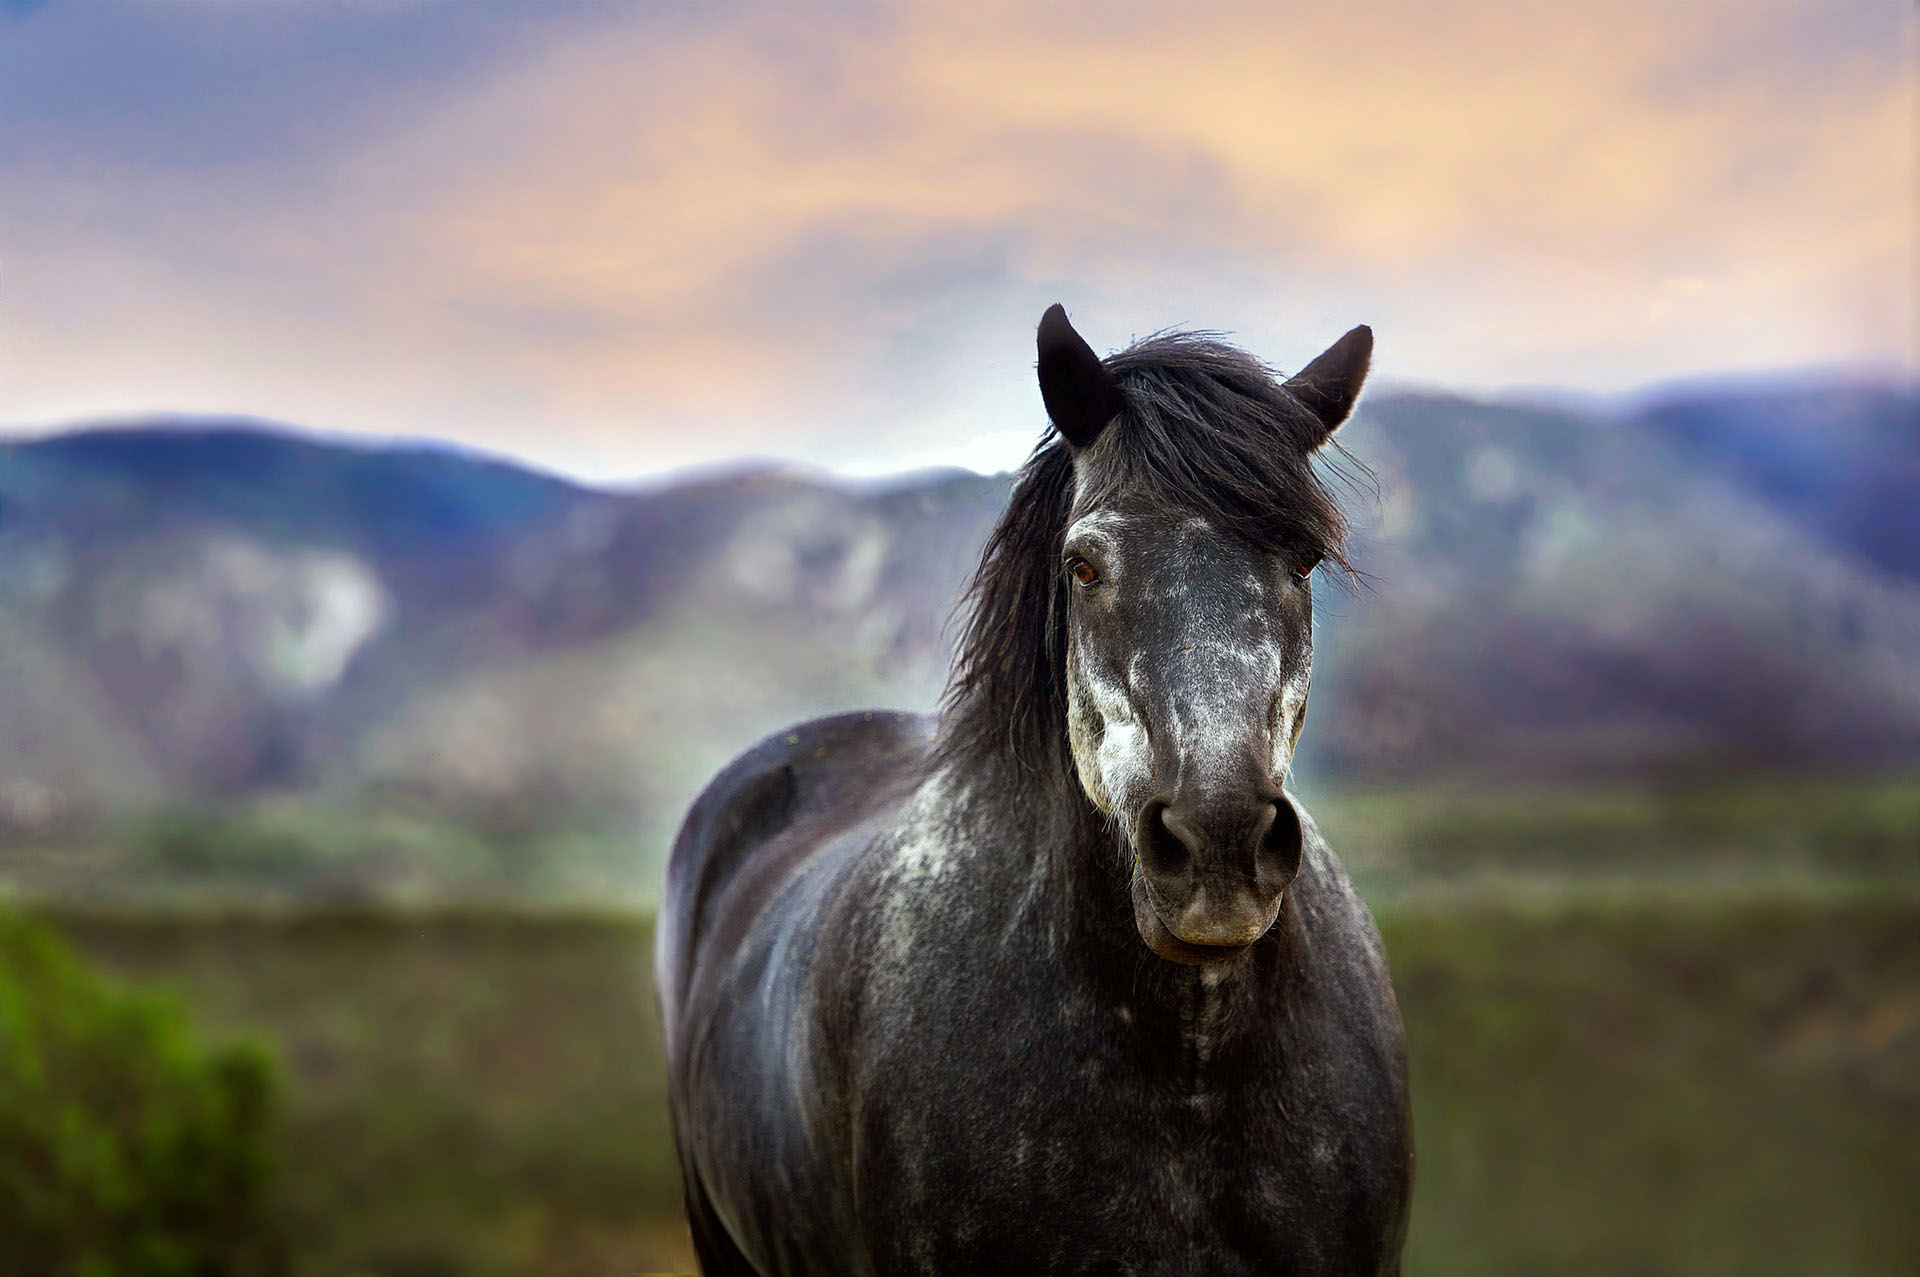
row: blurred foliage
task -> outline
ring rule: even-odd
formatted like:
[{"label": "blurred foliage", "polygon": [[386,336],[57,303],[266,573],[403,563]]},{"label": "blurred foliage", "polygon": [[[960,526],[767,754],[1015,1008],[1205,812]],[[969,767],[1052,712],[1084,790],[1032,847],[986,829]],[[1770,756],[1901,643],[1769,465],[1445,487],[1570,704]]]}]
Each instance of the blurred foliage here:
[{"label": "blurred foliage", "polygon": [[281,1195],[300,1273],[478,1277],[689,1270],[666,1112],[664,1069],[648,974],[652,926],[639,916],[579,911],[432,910],[346,905],[327,908],[117,910],[64,907],[55,915],[68,935],[113,969],[163,974],[191,994],[196,1010],[213,1025],[275,1038],[294,1078],[283,1128]]},{"label": "blurred foliage", "polygon": [[[1920,1180],[1920,894],[1908,885],[1596,893],[1576,884],[1555,892],[1403,900],[1380,911],[1410,1038],[1419,1163],[1407,1271],[1420,1274],[1906,1274],[1920,1244],[1911,1186]],[[374,910],[85,912],[64,907],[60,926],[107,964],[174,978],[212,1023],[275,1037],[296,1075],[283,1157],[301,1273],[608,1275],[691,1267],[678,1208],[659,1035],[646,968],[652,930],[645,918],[604,913]]]},{"label": "blurred foliage", "polygon": [[193,1037],[183,1008],[158,995],[118,988],[83,965],[49,926],[0,913],[0,1268],[21,1277],[156,1277],[276,1273],[285,1267],[272,1220],[270,1136],[278,1084],[274,1061],[261,1045],[232,1045],[208,1050]]}]

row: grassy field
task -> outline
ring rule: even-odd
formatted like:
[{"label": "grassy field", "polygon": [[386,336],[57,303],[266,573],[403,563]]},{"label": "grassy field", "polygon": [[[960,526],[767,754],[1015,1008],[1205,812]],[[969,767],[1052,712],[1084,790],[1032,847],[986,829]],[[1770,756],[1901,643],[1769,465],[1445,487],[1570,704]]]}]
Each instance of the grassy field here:
[{"label": "grassy field", "polygon": [[[1666,787],[1620,783],[1563,790],[1505,788],[1482,781],[1366,789],[1309,786],[1304,800],[1370,899],[1381,904],[1528,881],[1715,886],[1920,878],[1920,779],[1870,776],[1690,778]],[[466,827],[406,806],[349,806],[275,799],[237,808],[171,808],[0,841],[0,884],[26,897],[137,905],[200,904],[216,899],[252,903],[423,904],[448,901],[499,906],[647,904],[661,877],[666,844],[623,823],[513,821]]]},{"label": "grassy field", "polygon": [[1393,912],[1382,918],[1410,1040],[1420,1157],[1408,1271],[1414,1274],[1893,1274],[1911,1271],[1920,1243],[1920,899],[1911,894],[1766,894],[1735,898],[1627,897]]},{"label": "grassy field", "polygon": [[1745,776],[1687,780],[1667,786],[1618,785],[1554,791],[1469,784],[1307,792],[1309,808],[1371,902],[1385,906],[1541,884],[1558,893],[1568,886],[1744,890],[1763,884],[1792,889],[1868,881],[1920,881],[1920,779],[1909,777]]},{"label": "grassy field", "polygon": [[[1412,1047],[1419,1163],[1409,1274],[1907,1274],[1920,1237],[1920,894],[1882,889],[1526,893],[1388,906],[1382,916]],[[110,969],[174,985],[212,1033],[260,1032],[279,1042],[293,1079],[281,1164],[283,1208],[302,1274],[608,1274],[689,1268],[663,1109],[663,1073],[645,972],[650,926],[637,915],[353,912],[136,914],[56,911],[65,932]]]},{"label": "grassy field", "polygon": [[280,1168],[284,1216],[302,1274],[479,1277],[512,1274],[598,1275],[690,1269],[665,1112],[664,1072],[647,983],[648,922],[636,917],[333,910],[58,914],[68,938],[110,970],[170,985],[196,1010],[209,1034],[256,1032],[278,1043],[291,1081]]}]

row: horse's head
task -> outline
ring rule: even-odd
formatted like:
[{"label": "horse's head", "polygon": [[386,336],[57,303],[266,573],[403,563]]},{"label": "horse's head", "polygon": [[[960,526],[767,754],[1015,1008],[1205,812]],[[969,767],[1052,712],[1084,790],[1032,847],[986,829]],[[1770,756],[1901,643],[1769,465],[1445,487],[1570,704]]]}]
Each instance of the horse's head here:
[{"label": "horse's head", "polygon": [[1312,661],[1311,573],[1323,555],[1336,554],[1345,526],[1312,467],[1311,456],[1350,412],[1370,362],[1371,330],[1358,327],[1284,383],[1242,352],[1195,335],[1154,338],[1102,363],[1055,305],[1039,325],[1039,378],[1048,414],[1072,457],[1071,490],[1059,552],[1065,604],[1064,675],[1068,737],[1079,780],[1092,804],[1118,824],[1132,850],[1131,891],[1136,927],[1155,954],[1187,964],[1223,960],[1242,952],[1271,928],[1302,862],[1301,821],[1283,788],[1305,720]]}]

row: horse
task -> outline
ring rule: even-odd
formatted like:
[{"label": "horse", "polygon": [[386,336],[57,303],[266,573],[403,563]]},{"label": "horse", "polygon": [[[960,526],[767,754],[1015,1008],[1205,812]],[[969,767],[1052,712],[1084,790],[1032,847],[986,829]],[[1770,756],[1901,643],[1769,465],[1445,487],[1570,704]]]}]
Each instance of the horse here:
[{"label": "horse", "polygon": [[1056,304],[1038,325],[1038,380],[1050,428],[1020,473],[972,581],[943,709],[937,717],[875,711],[819,719],[774,735],[723,769],[691,806],[671,852],[656,934],[656,989],[668,1057],[671,1114],[693,1244],[707,1277],[928,1274],[1398,1274],[1411,1188],[1412,1150],[1403,1029],[1375,923],[1311,818],[1285,786],[1305,721],[1312,661],[1312,577],[1351,573],[1344,518],[1314,458],[1351,411],[1371,361],[1372,330],[1358,326],[1287,380],[1211,333],[1163,332],[1101,360]]}]

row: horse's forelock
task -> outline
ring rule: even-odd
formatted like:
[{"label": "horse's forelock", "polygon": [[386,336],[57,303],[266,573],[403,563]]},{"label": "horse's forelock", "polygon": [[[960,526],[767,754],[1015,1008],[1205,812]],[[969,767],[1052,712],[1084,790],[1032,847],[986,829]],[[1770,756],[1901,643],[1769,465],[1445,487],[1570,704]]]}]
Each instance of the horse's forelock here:
[{"label": "horse's forelock", "polygon": [[[1346,553],[1349,526],[1314,457],[1327,439],[1326,425],[1285,387],[1280,377],[1252,356],[1205,333],[1169,333],[1152,336],[1107,361],[1128,401],[1110,452],[1119,471],[1110,481],[1117,488],[1142,489],[1173,512],[1197,516],[1266,550],[1289,555],[1306,562],[1324,561],[1345,578],[1354,572]],[[1362,475],[1365,468],[1342,451],[1337,454]]]}]

